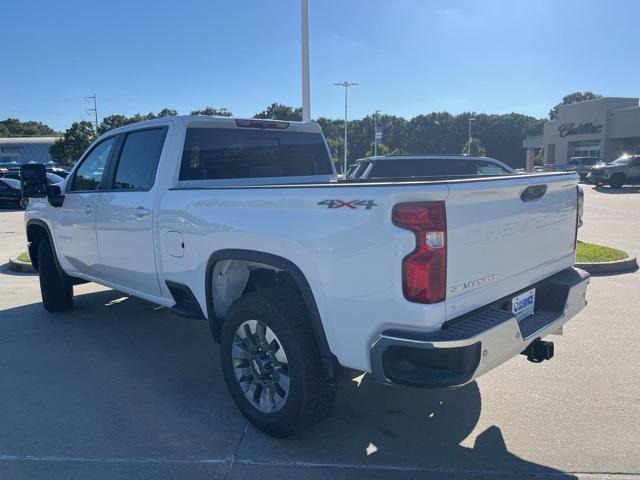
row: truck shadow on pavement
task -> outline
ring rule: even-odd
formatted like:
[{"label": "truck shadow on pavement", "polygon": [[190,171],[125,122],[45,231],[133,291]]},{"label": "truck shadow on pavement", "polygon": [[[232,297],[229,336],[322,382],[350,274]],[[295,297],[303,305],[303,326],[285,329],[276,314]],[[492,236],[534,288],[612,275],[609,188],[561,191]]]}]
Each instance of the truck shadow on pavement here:
[{"label": "truck shadow on pavement", "polygon": [[90,459],[138,458],[197,462],[207,458],[233,463],[233,468],[249,468],[262,464],[278,467],[350,469],[349,478],[366,477],[385,470],[403,472],[408,476],[474,474],[484,477],[498,476],[571,478],[575,476],[521,458],[509,452],[498,425],[477,429],[482,403],[477,382],[456,390],[431,391],[379,385],[366,376],[343,382],[332,416],[308,431],[290,439],[276,440],[246,425],[227,394],[218,360],[218,349],[209,336],[207,322],[182,319],[143,301],[110,290],[77,295],[74,311],[62,314],[48,314],[38,302],[0,311],[0,421],[0,458],[4,455]]}]

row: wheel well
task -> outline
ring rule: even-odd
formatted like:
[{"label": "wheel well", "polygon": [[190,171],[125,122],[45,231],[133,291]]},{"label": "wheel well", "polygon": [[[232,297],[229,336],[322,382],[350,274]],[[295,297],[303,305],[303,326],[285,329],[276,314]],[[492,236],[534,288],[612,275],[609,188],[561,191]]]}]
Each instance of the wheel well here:
[{"label": "wheel well", "polygon": [[303,297],[296,283],[289,273],[276,267],[257,262],[231,259],[217,261],[213,268],[210,287],[213,304],[213,312],[218,319],[224,319],[230,307],[234,301],[244,294],[276,287],[285,287],[291,289],[292,295]]},{"label": "wheel well", "polygon": [[292,295],[300,296],[306,307],[309,319],[320,352],[325,373],[330,381],[339,381],[342,377],[342,368],[336,358],[330,350],[324,329],[313,293],[305,276],[297,266],[288,260],[272,254],[242,250],[225,250],[214,253],[208,261],[205,287],[207,294],[207,315],[211,323],[213,336],[218,342],[220,329],[229,308],[234,301],[245,293],[273,288],[277,286],[291,289]]}]

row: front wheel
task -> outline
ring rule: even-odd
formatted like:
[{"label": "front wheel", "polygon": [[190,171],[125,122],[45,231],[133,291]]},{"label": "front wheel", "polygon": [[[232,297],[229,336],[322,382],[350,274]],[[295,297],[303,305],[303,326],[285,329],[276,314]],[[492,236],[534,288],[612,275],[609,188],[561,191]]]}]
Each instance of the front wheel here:
[{"label": "front wheel", "polygon": [[626,179],[624,174],[614,174],[611,178],[609,182],[610,187],[615,188],[621,188],[624,184]]},{"label": "front wheel", "polygon": [[48,239],[44,239],[39,242],[37,250],[39,279],[42,300],[44,308],[50,312],[63,311],[72,308],[73,304],[73,287],[62,274],[58,268],[54,255],[53,248]]},{"label": "front wheel", "polygon": [[295,292],[281,287],[268,290],[246,294],[234,302],[223,324],[220,349],[223,374],[231,396],[242,413],[254,426],[268,434],[277,437],[288,437],[301,427],[308,426],[328,415],[334,403],[337,387],[329,383],[324,377],[319,353],[304,305]]}]

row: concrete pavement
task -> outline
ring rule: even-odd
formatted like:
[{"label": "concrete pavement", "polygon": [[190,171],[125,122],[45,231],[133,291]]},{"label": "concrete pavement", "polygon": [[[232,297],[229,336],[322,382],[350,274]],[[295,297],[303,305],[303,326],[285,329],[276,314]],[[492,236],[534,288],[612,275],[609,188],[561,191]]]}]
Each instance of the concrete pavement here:
[{"label": "concrete pavement", "polygon": [[[640,331],[638,299],[640,272],[592,279],[588,308],[568,325],[564,337],[556,337],[556,358],[536,366],[520,356],[464,388],[453,391],[430,391],[377,385],[368,378],[343,383],[332,417],[300,436],[284,440],[271,439],[247,425],[228,396],[219,367],[217,346],[210,340],[206,324],[177,317],[156,306],[92,284],[76,287],[76,308],[67,314],[48,314],[41,308],[36,275],[12,274],[3,265],[0,274],[0,478],[155,478],[326,478],[496,478],[640,478]],[[599,192],[587,185],[585,224],[579,238],[610,244],[640,254],[640,193],[618,194]],[[22,212],[0,211],[0,264],[24,246]]]}]

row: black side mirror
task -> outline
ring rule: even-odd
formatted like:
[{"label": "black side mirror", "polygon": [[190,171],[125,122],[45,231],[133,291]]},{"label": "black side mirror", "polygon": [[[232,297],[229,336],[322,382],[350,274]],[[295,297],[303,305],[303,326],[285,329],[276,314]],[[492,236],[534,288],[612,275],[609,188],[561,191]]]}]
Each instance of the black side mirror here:
[{"label": "black side mirror", "polygon": [[62,207],[64,200],[64,196],[59,185],[47,185],[46,189],[47,191],[47,198],[50,205],[54,207]]},{"label": "black side mirror", "polygon": [[46,170],[44,164],[25,164],[20,167],[20,179],[22,194],[24,198],[42,198],[47,196],[47,183]]}]

